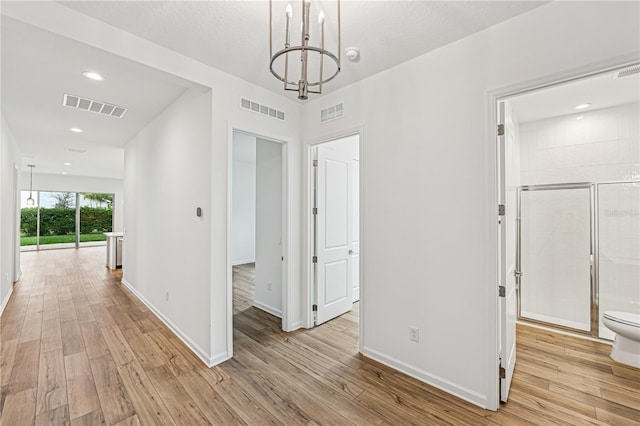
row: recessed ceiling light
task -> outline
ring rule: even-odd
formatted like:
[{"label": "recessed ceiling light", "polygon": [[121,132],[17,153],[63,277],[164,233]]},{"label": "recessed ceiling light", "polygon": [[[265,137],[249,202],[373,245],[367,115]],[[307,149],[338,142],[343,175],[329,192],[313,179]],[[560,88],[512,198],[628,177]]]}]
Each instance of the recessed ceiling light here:
[{"label": "recessed ceiling light", "polygon": [[580,104],[575,107],[576,110],[580,110],[585,109],[591,106],[591,103],[582,103],[584,104]]},{"label": "recessed ceiling light", "polygon": [[83,130],[79,128],[75,127],[73,127],[69,129],[71,131],[76,133],[80,133],[84,131]]},{"label": "recessed ceiling light", "polygon": [[61,172],[62,175],[67,175],[67,172]]},{"label": "recessed ceiling light", "polygon": [[584,116],[582,115],[577,116],[575,118],[576,120],[580,120],[584,119]]},{"label": "recessed ceiling light", "polygon": [[69,162],[65,162],[64,164],[65,166],[69,166],[72,164]]},{"label": "recessed ceiling light", "polygon": [[86,71],[82,73],[86,78],[97,81],[103,81],[104,79],[105,78],[101,75],[95,72],[91,71]]}]

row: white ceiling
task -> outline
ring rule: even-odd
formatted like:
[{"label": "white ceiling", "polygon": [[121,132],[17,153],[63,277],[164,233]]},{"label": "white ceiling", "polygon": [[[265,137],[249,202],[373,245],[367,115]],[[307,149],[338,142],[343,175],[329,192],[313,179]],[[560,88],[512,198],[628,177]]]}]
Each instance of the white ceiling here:
[{"label": "white ceiling", "polygon": [[[1,59],[2,111],[23,155],[23,170],[28,171],[27,164],[36,164],[35,173],[59,173],[66,172],[71,175],[123,178],[123,146],[141,129],[188,88],[197,86],[192,83],[9,18],[2,15]],[[62,106],[64,92],[130,108],[122,119]],[[106,77],[104,82],[91,81],[81,74],[86,70],[98,70]],[[73,133],[68,130],[72,127],[82,128],[84,133]],[[87,150],[82,154],[67,151],[67,148]],[[64,162],[70,162],[72,166],[65,166]]]},{"label": "white ceiling", "polygon": [[[123,176],[123,145],[186,89],[194,84],[3,16],[2,23],[2,111],[22,148],[24,171],[27,164],[37,164],[36,172],[119,178]],[[63,1],[65,6],[278,93],[283,93],[280,83],[268,71],[268,1],[258,1]],[[547,2],[492,1],[358,1],[342,0],[342,47],[357,46],[362,51],[359,63],[342,60],[342,73],[323,88],[325,93],[350,84],[542,5]],[[61,107],[63,92],[78,95],[130,108],[123,119]],[[327,48],[333,49],[335,38],[330,37],[335,26],[335,2],[325,2],[324,9],[327,15]],[[274,38],[282,37],[285,1],[274,1]],[[80,73],[91,68],[105,74],[106,81],[99,83],[85,79]],[[72,125],[83,128],[85,133],[75,134],[67,131]],[[88,150],[83,154],[67,152],[68,147]]]},{"label": "white ceiling", "polygon": [[[269,73],[269,1],[62,1],[65,6],[102,21],[273,91],[282,93],[281,83]],[[359,1],[341,0],[342,47],[355,46],[360,47],[361,59],[356,63],[342,59],[342,70],[338,77],[322,89],[326,93],[348,85],[537,7],[547,2],[516,1]],[[336,45],[331,37],[335,32],[335,2],[313,0],[312,9],[321,4],[327,16],[327,48],[333,51]],[[284,12],[288,1],[274,1],[274,40],[282,39],[284,31]],[[292,28],[299,28],[299,13],[294,12]],[[317,38],[317,33],[311,33],[311,45]],[[274,51],[284,48],[274,42]],[[312,13],[314,18],[318,12],[316,8]],[[289,92],[291,99],[297,94]]]},{"label": "white ceiling", "polygon": [[[568,115],[573,115],[577,116],[587,111],[640,102],[640,74],[635,74],[619,78],[613,78],[614,72],[609,72],[600,75],[524,94],[510,99],[513,110],[515,121],[521,123]],[[578,104],[591,103],[590,107],[581,111],[574,109]]]}]

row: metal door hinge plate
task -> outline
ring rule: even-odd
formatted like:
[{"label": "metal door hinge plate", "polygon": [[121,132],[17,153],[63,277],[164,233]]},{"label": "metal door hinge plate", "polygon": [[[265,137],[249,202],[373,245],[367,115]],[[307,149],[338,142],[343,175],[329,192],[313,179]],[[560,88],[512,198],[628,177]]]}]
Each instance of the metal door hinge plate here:
[{"label": "metal door hinge plate", "polygon": [[312,262],[315,263],[317,263],[317,256],[313,256],[312,258]]},{"label": "metal door hinge plate", "polygon": [[501,366],[500,369],[500,377],[501,379],[505,379],[506,377],[506,372],[505,368]]},{"label": "metal door hinge plate", "polygon": [[497,128],[497,132],[498,136],[503,136],[505,131],[504,124],[499,124]]},{"label": "metal door hinge plate", "polygon": [[317,304],[313,304],[312,307],[312,311],[317,312]]},{"label": "metal door hinge plate", "polygon": [[312,214],[314,215],[317,215],[318,213],[318,209],[314,207],[312,210]]},{"label": "metal door hinge plate", "polygon": [[504,285],[500,285],[499,288],[499,297],[505,297],[506,295],[506,287]]},{"label": "metal door hinge plate", "polygon": [[500,216],[504,216],[505,214],[505,205],[503,204],[499,204],[498,207],[498,215]]},{"label": "metal door hinge plate", "polygon": [[318,167],[318,160],[313,160],[313,167]]}]

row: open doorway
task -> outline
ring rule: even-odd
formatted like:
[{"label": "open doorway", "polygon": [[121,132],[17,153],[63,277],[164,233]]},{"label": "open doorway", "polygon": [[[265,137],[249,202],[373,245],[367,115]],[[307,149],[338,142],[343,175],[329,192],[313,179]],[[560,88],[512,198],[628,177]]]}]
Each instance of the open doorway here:
[{"label": "open doorway", "polygon": [[313,219],[310,246],[312,257],[312,275],[313,325],[319,325],[349,312],[353,309],[359,310],[360,292],[360,194],[359,182],[360,164],[359,135],[357,134],[329,141],[312,147],[313,163],[313,171],[310,182],[310,190]]},{"label": "open doorway", "polygon": [[[640,241],[637,229],[640,213],[637,207],[640,196],[640,69],[637,65],[596,73],[499,99],[497,105],[498,119],[500,274],[500,322],[501,400],[506,401],[515,363],[516,323],[608,343],[614,334],[602,324],[605,311],[628,313],[640,317]],[[529,353],[523,350],[518,356],[529,357]]]},{"label": "open doorway", "polygon": [[231,178],[232,198],[230,229],[233,315],[234,328],[244,329],[262,324],[282,329],[286,306],[284,298],[286,283],[285,265],[286,217],[286,194],[285,190],[286,174],[286,144],[251,134],[233,130],[232,151],[232,174]]}]

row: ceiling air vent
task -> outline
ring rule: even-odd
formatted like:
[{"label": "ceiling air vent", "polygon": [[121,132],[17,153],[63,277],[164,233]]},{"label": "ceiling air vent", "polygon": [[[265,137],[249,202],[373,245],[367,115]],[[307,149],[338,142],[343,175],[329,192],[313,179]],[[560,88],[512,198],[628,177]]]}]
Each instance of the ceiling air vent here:
[{"label": "ceiling air vent", "polygon": [[87,151],[86,149],[82,149],[76,148],[68,147],[67,146],[66,151],[76,153],[86,153]]},{"label": "ceiling air vent", "polygon": [[285,113],[265,105],[263,105],[245,98],[240,98],[240,108],[249,111],[253,112],[272,118],[279,120],[285,120]]},{"label": "ceiling air vent", "polygon": [[636,74],[640,73],[640,65],[636,65],[628,68],[623,69],[614,73],[612,78],[616,79]]},{"label": "ceiling air vent", "polygon": [[64,106],[70,107],[93,112],[102,114],[118,118],[122,118],[127,111],[127,108],[99,101],[68,94],[64,94],[63,103]]},{"label": "ceiling air vent", "polygon": [[321,115],[320,119],[321,123],[338,119],[343,117],[344,113],[343,104],[341,103],[334,106],[327,108],[321,110]]}]

